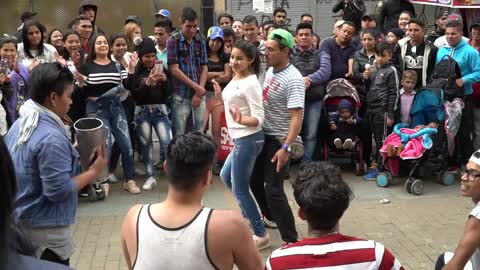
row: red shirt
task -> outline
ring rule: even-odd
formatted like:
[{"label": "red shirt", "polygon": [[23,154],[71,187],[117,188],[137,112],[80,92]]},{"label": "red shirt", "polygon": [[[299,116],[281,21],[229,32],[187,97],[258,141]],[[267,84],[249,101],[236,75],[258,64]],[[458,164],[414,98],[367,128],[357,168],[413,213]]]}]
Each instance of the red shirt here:
[{"label": "red shirt", "polygon": [[[473,97],[478,98],[480,98],[480,82],[476,83],[475,82],[472,86],[473,90]],[[472,46],[473,47],[471,43],[472,43],[472,42],[471,38],[468,42],[468,44]],[[480,54],[480,47],[476,49]]]},{"label": "red shirt", "polygon": [[280,248],[274,251],[268,259],[266,263],[265,270],[302,269],[332,269],[329,267],[341,267],[341,269],[350,270],[405,270],[395,258],[383,245],[374,241],[361,239],[340,234],[314,238],[307,238],[295,243]]}]

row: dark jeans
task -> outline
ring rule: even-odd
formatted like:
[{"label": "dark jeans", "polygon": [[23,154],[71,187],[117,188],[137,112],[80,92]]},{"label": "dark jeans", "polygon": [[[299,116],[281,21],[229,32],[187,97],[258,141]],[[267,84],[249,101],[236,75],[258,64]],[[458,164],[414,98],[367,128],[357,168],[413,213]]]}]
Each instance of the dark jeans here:
[{"label": "dark jeans", "polygon": [[382,164],[382,158],[379,152],[383,144],[385,137],[391,132],[391,127],[386,127],[386,117],[387,117],[385,112],[377,111],[371,111],[367,110],[365,117],[365,140],[371,141],[372,135],[373,135],[376,146],[375,152],[372,154],[373,161],[377,162],[377,164]]},{"label": "dark jeans", "polygon": [[[135,145],[136,134],[134,125],[134,121],[135,103],[132,97],[128,96],[122,103],[122,107],[123,107],[128,124],[128,129],[130,137],[133,153],[135,153],[135,149],[136,143]],[[120,148],[117,141],[115,141],[112,147],[110,160],[109,167],[109,171],[112,172],[116,169],[121,153]]]},{"label": "dark jeans", "polygon": [[283,167],[279,173],[276,172],[276,163],[272,163],[271,161],[275,154],[281,147],[281,144],[274,136],[265,135],[265,143],[262,151],[257,158],[255,163],[250,182],[250,187],[263,215],[267,218],[276,222],[279,228],[282,240],[286,242],[296,242],[299,238],[296,230],[294,217],[286,196],[283,185],[285,177],[288,172],[288,163]]},{"label": "dark jeans", "polygon": [[48,249],[45,249],[40,258],[42,260],[48,261],[61,264],[64,265],[69,266],[69,259],[63,260],[54,252],[51,250],[47,248]]},{"label": "dark jeans", "polygon": [[456,159],[457,165],[465,165],[475,150],[473,147],[473,142],[471,136],[473,129],[472,130],[473,116],[473,104],[471,96],[467,96],[464,100],[465,106],[462,112],[460,128],[455,138],[455,149],[457,160]]}]

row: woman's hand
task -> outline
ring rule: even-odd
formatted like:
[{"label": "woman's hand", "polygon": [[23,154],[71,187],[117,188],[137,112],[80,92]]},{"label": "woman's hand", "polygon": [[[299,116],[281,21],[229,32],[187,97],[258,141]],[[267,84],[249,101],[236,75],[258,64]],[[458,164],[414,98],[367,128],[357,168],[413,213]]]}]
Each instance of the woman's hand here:
[{"label": "woman's hand", "polygon": [[215,94],[215,96],[218,98],[222,99],[222,91],[221,87],[218,82],[214,79],[211,80],[214,90]]},{"label": "woman's hand", "polygon": [[240,124],[242,124],[242,115],[240,110],[237,105],[232,105],[229,109],[229,111],[234,121]]},{"label": "woman's hand", "polygon": [[108,161],[106,154],[105,146],[103,143],[101,146],[97,148],[94,154],[94,156],[96,156],[94,161],[92,165],[90,166],[89,170],[92,170],[97,176],[101,174],[102,171],[107,167]]},{"label": "woman's hand", "polygon": [[153,86],[157,84],[158,84],[159,81],[162,80],[162,76],[165,76],[165,81],[166,79],[166,77],[164,73],[162,72],[161,74],[157,69],[153,68],[152,68],[148,77],[146,81],[146,85],[149,86]]},{"label": "woman's hand", "polygon": [[7,78],[7,75],[3,73],[0,73],[0,85],[2,85],[6,82]]},{"label": "woman's hand", "polygon": [[139,61],[138,53],[137,52],[133,52],[128,68],[128,72],[129,74],[133,74],[135,73],[135,69]]},{"label": "woman's hand", "polygon": [[29,68],[29,72],[31,72],[34,68],[40,64],[40,61],[36,58],[34,58],[31,63],[31,64]]},{"label": "woman's hand", "polygon": [[72,61],[75,65],[76,66],[80,64],[80,52],[74,52],[71,56]]},{"label": "woman's hand", "polygon": [[163,82],[167,81],[167,77],[165,73],[166,72],[162,72],[160,76],[160,80]]},{"label": "woman's hand", "polygon": [[74,73],[74,76],[75,78],[78,82],[80,87],[83,87],[88,78],[80,73],[77,69]]}]

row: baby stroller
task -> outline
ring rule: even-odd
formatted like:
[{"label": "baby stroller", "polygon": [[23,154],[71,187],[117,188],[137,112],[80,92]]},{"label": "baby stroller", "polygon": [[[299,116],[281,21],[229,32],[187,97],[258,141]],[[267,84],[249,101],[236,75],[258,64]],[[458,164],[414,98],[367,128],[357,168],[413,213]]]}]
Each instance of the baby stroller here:
[{"label": "baby stroller", "polygon": [[[343,100],[348,100],[353,107],[354,112],[358,113],[359,109],[361,105],[360,98],[353,84],[349,81],[345,79],[336,79],[327,84],[326,90],[326,94],[323,101],[324,114],[327,118],[331,115],[336,112],[339,104]],[[363,146],[357,135],[354,141],[354,148],[350,150],[340,149],[333,149],[326,140],[324,143],[323,152],[325,160],[329,160],[330,157],[339,158],[350,158],[355,167],[354,167],[356,175],[363,175],[367,168],[363,158]]]},{"label": "baby stroller", "polygon": [[[447,186],[452,185],[458,177],[457,171],[448,171],[449,140],[453,139],[448,137],[449,131],[445,122],[447,116],[444,107],[444,95],[442,90],[438,88],[423,88],[416,93],[410,114],[411,114],[412,123],[409,127],[411,132],[415,127],[433,122],[437,123],[437,129],[432,133],[431,137],[417,136],[420,134],[426,134],[427,130],[419,130],[408,135],[410,147],[407,152],[407,145],[404,151],[408,153],[399,157],[386,157],[384,153],[380,152],[384,157],[383,168],[389,170],[380,172],[376,179],[377,185],[381,187],[388,187],[393,181],[392,175],[398,175],[399,163],[406,164],[410,168],[408,177],[405,183],[405,188],[408,192],[417,195],[423,194],[424,186],[423,181],[415,177],[423,177],[436,175],[439,182]],[[402,144],[407,137],[406,131],[400,136],[396,136],[397,139],[401,138]],[[391,140],[396,134],[392,133],[386,139],[385,144],[393,141]],[[408,127],[408,124],[398,124],[395,129],[398,131],[398,127]],[[418,144],[423,145],[430,144],[429,148],[418,147]]]}]

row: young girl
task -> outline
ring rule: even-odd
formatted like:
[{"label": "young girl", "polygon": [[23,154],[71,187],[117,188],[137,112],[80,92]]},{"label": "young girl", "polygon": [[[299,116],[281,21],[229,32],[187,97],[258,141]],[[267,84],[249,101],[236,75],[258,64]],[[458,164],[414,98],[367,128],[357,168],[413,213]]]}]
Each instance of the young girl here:
[{"label": "young girl", "polygon": [[[125,91],[123,85],[129,85],[126,81],[127,77],[127,73],[123,66],[110,60],[110,48],[106,37],[102,34],[97,34],[92,37],[89,46],[90,49],[87,57],[86,64],[82,66],[79,74],[77,71],[76,76],[80,87],[84,87],[85,93],[87,97],[86,112],[87,115],[101,119],[107,131],[107,144],[110,151],[111,146],[110,133],[114,136],[115,140],[119,145],[122,156],[122,162],[125,180],[123,186],[124,189],[135,194],[141,192],[133,179],[134,175],[134,169],[133,152],[129,134],[127,120],[119,97],[121,92]],[[129,69],[129,73],[133,74],[133,70]]]},{"label": "young girl", "polygon": [[264,141],[264,135],[261,127],[264,118],[264,114],[262,100],[262,89],[256,75],[259,71],[260,60],[258,50],[254,44],[245,40],[239,40],[235,44],[232,50],[230,61],[235,76],[222,93],[220,85],[214,79],[213,81],[216,93],[222,95],[225,107],[227,124],[230,136],[234,141],[234,148],[227,158],[220,175],[222,179],[234,194],[244,214],[249,220],[254,232],[253,237],[258,249],[262,249],[269,246],[269,236],[262,221],[255,202],[250,193],[249,186],[249,180],[257,157],[260,153],[263,147]]},{"label": "young girl", "polygon": [[39,22],[35,21],[29,21],[25,23],[22,32],[22,43],[18,43],[18,54],[19,62],[25,66],[32,68],[37,65],[41,63],[52,63],[56,61],[58,54],[54,46],[44,43],[44,35],[42,31],[43,27]]},{"label": "young girl", "polygon": [[49,34],[47,39],[47,43],[55,47],[57,53],[61,55],[64,48],[63,33],[60,29],[53,29]]},{"label": "young girl", "polygon": [[[85,61],[84,53],[80,51],[81,48],[80,37],[77,32],[73,30],[69,30],[64,34],[63,40],[64,48],[61,55],[65,61],[68,68],[74,74],[78,71]],[[85,101],[86,97],[84,92],[76,85],[72,94],[72,104],[68,113],[68,115],[74,124],[78,119],[85,117],[85,108],[86,104]]]},{"label": "young girl", "polygon": [[0,40],[0,61],[3,61],[0,70],[0,90],[3,96],[2,104],[5,108],[7,115],[6,121],[10,126],[17,120],[19,109],[29,97],[29,83],[30,73],[27,67],[17,61],[18,59],[16,39],[12,38],[4,38]]},{"label": "young girl", "polygon": [[407,11],[403,11],[399,16],[398,25],[398,27],[404,31],[405,32],[407,32],[408,28],[408,22],[413,18],[413,14],[411,12]]},{"label": "young girl", "polygon": [[132,54],[135,48],[134,39],[137,37],[141,38],[142,36],[142,31],[140,26],[136,23],[132,21],[131,21],[126,24],[125,25],[122,32],[125,37],[125,38],[127,45],[127,53],[125,53],[124,57],[127,64],[129,64],[132,56]]},{"label": "young girl", "polygon": [[[126,38],[123,34],[119,33],[120,34],[113,34],[109,40],[109,44],[111,49],[111,53],[110,57],[113,62],[117,62],[121,64],[125,69],[128,69],[128,65],[127,61],[124,56],[127,52],[127,43]],[[120,101],[121,99],[123,109],[125,113],[128,125],[128,128],[131,141],[132,149],[135,153],[135,139],[136,137],[134,125],[134,121],[135,103],[129,91],[123,91],[120,96]],[[112,147],[111,158],[109,165],[109,178],[110,182],[119,182],[114,173],[121,153],[119,148],[118,143],[115,142]]]},{"label": "young girl", "polygon": [[243,22],[240,20],[235,20],[232,25],[232,29],[234,30],[236,38],[236,40],[240,40],[243,39],[244,32],[243,31]]},{"label": "young girl", "polygon": [[[205,130],[208,129],[209,118],[212,117],[211,123],[212,131],[211,129],[212,136],[217,145],[220,145],[221,133],[221,118],[222,112],[224,112],[222,100],[220,96],[216,96],[211,80],[214,79],[219,83],[222,88],[231,80],[231,69],[229,65],[229,56],[224,53],[223,30],[217,26],[209,28],[207,42],[208,68],[208,79],[205,86],[206,92],[205,128]],[[217,162],[214,166],[214,173],[219,174],[220,170]]]},{"label": "young girl", "polygon": [[167,104],[172,88],[168,84],[167,79],[170,75],[165,67],[159,68],[155,67],[156,53],[155,43],[150,38],[146,38],[137,46],[138,58],[134,52],[131,62],[131,66],[136,66],[131,86],[130,87],[134,99],[137,105],[135,111],[135,119],[137,126],[137,130],[141,146],[144,163],[147,171],[147,180],[143,186],[143,190],[150,190],[157,185],[155,174],[153,156],[153,151],[152,130],[154,129],[160,141],[160,162],[166,160],[166,155],[167,149],[172,137],[171,122],[168,116],[169,112]]}]

